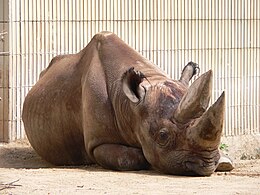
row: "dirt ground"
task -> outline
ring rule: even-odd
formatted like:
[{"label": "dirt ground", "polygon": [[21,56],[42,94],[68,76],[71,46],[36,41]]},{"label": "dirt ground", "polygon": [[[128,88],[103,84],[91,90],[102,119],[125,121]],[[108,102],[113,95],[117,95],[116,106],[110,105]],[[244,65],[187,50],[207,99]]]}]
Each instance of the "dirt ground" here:
[{"label": "dirt ground", "polygon": [[0,194],[82,194],[212,194],[260,194],[260,160],[241,160],[235,161],[235,169],[230,172],[223,172],[215,173],[209,177],[188,177],[167,175],[163,175],[154,171],[120,172],[105,170],[98,166],[66,167],[55,167],[42,160],[34,151],[26,140],[13,143],[0,145]]}]

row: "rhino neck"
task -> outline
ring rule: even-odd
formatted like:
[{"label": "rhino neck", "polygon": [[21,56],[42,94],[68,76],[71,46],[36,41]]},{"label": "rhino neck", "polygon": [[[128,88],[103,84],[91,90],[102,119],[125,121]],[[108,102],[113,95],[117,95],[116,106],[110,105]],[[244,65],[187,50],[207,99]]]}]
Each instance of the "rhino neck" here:
[{"label": "rhino neck", "polygon": [[122,141],[126,144],[135,147],[141,147],[140,143],[138,139],[138,129],[135,127],[137,122],[135,120],[135,114],[133,109],[132,108],[131,103],[128,99],[128,98],[124,96],[121,87],[121,82],[116,82],[112,85],[111,90],[110,97],[114,111],[115,121],[118,133],[123,140]]}]

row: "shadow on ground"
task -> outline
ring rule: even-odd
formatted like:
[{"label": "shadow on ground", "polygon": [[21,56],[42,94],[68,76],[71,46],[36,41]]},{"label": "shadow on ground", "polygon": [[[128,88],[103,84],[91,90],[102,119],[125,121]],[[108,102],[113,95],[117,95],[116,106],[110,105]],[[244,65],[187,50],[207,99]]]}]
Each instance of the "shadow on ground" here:
[{"label": "shadow on ground", "polygon": [[[104,169],[97,165],[85,166],[61,166],[57,167],[45,161],[36,153],[27,140],[23,141],[20,141],[7,144],[0,144],[0,168],[28,169],[51,168],[64,168],[68,169],[72,168],[82,169],[86,169],[90,171],[101,171],[107,172],[111,171]],[[235,162],[235,169],[230,172],[217,172],[212,175],[230,175],[251,176],[255,176],[260,177],[260,159],[254,160],[242,160]],[[152,175],[161,175],[157,172],[152,170],[145,170],[141,171],[133,171],[133,173],[136,173]]]},{"label": "shadow on ground", "polygon": [[39,168],[54,167],[54,166],[41,159],[33,149],[28,143],[24,142],[25,143],[18,143],[4,144],[0,145],[0,168]]}]

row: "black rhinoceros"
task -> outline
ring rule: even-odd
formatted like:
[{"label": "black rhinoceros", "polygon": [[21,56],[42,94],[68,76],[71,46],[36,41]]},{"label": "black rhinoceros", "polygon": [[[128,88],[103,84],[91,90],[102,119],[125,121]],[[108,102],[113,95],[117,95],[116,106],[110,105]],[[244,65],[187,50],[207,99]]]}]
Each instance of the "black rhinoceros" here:
[{"label": "black rhinoceros", "polygon": [[225,96],[223,92],[219,99],[207,110],[211,94],[212,74],[211,70],[203,74],[189,87],[188,83],[196,72],[197,64],[190,62],[185,66],[179,80],[172,80],[152,63],[131,48],[113,33],[107,32],[102,32],[95,35],[91,41],[83,50],[76,54],[58,56],[53,59],[47,69],[42,72],[38,81],[25,98],[22,116],[27,136],[32,146],[42,158],[56,165],[75,165],[96,163],[105,168],[116,170],[137,170],[151,168],[167,174],[196,175],[211,175],[217,167],[220,158],[219,145],[222,131],[225,102]]}]

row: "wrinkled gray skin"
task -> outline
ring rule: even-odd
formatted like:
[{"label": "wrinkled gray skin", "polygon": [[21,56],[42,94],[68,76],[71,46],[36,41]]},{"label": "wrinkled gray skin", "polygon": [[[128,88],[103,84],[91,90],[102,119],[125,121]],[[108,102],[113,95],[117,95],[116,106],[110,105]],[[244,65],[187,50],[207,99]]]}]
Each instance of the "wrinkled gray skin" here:
[{"label": "wrinkled gray skin", "polygon": [[224,110],[224,92],[214,105],[207,110],[211,92],[212,72],[210,71],[202,75],[188,88],[189,81],[196,72],[197,66],[191,62],[184,68],[179,81],[172,80],[153,64],[136,52],[115,35],[108,32],[103,32],[94,36],[90,43],[81,51],[77,54],[58,56],[53,59],[48,68],[41,73],[39,80],[29,92],[24,103],[22,116],[26,132],[31,145],[42,158],[56,165],[76,165],[97,163],[106,168],[116,170],[138,170],[152,168],[167,174],[192,175],[211,175],[217,167],[220,156],[218,147],[222,130]]}]

